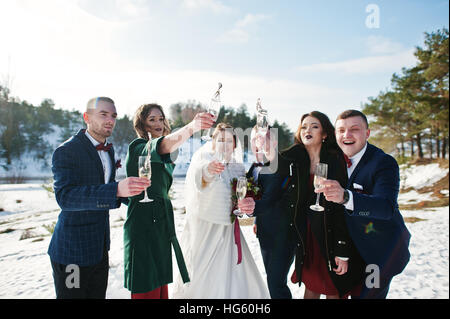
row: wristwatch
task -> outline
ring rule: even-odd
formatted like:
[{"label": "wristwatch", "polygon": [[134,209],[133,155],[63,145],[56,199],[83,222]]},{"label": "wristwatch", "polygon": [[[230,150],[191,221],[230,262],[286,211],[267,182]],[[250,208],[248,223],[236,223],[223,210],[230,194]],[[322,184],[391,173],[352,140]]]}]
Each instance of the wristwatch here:
[{"label": "wristwatch", "polygon": [[344,205],[349,201],[350,195],[348,190],[346,188],[344,191],[343,198],[343,202],[339,203],[343,205]]}]

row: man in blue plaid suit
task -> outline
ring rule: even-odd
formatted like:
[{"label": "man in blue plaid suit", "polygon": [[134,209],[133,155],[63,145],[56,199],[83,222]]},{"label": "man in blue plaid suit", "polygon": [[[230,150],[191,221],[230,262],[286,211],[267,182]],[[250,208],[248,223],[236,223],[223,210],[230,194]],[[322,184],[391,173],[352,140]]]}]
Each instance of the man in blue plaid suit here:
[{"label": "man in blue plaid suit", "polygon": [[86,111],[83,115],[87,128],[82,130],[58,147],[53,154],[52,163],[52,169],[54,176],[54,187],[56,200],[61,209],[48,250],[52,264],[56,295],[58,299],[88,298],[105,299],[109,266],[108,254],[110,243],[109,216],[109,209],[119,208],[122,199],[142,193],[150,184],[148,179],[133,177],[125,179],[120,182],[115,182],[115,175],[116,169],[112,144],[106,144],[106,138],[110,136],[115,126],[117,114],[113,100],[106,97],[92,98],[88,103]]}]

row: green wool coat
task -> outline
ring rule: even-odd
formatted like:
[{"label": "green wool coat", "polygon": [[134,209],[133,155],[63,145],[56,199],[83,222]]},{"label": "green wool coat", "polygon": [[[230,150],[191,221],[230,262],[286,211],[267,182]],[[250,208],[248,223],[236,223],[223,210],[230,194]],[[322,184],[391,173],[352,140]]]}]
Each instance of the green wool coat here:
[{"label": "green wool coat", "polygon": [[145,197],[143,193],[129,198],[129,202],[126,221],[124,225],[124,273],[125,287],[133,293],[144,293],[173,282],[172,259],[172,252],[171,247],[173,247],[179,269],[184,283],[189,281],[188,274],[175,231],[173,209],[168,193],[172,183],[172,174],[175,166],[170,158],[170,154],[159,155],[157,151],[160,144],[164,137],[151,140],[150,146],[147,140],[140,138],[134,140],[129,146],[126,162],[126,171],[127,177],[138,176],[138,156],[147,155],[149,146],[151,154],[151,186],[147,189],[149,197],[155,201],[148,203],[138,202]]}]

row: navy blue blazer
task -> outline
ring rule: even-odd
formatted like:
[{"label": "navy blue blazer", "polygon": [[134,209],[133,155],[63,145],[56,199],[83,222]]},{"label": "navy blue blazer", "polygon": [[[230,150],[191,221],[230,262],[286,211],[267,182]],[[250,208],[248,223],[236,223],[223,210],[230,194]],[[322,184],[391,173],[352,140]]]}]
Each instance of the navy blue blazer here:
[{"label": "navy blue blazer", "polygon": [[[283,192],[282,185],[284,178],[280,175],[276,173],[268,173],[266,174],[259,173],[258,178],[258,185],[261,189],[262,193],[262,198],[255,201],[255,207],[253,215],[256,216],[257,233],[257,237],[266,244],[265,246],[273,244],[273,239],[280,235],[280,227],[285,229],[287,231],[290,219],[287,213],[283,210],[280,202],[281,196]],[[252,165],[247,174],[247,178],[252,177],[255,166]],[[262,169],[268,171],[270,166],[267,166]]]},{"label": "navy blue blazer", "polygon": [[100,263],[104,249],[109,250],[110,242],[109,217],[109,210],[120,207],[120,201],[117,197],[117,191],[118,183],[114,181],[116,171],[113,148],[108,152],[111,160],[112,171],[109,183],[105,184],[103,168],[98,152],[85,134],[84,128],[61,145],[54,151],[52,159],[52,169],[54,177],[54,188],[56,200],[61,209],[48,250],[51,260],[64,265],[73,264],[80,266],[90,266]]},{"label": "navy blue blazer", "polygon": [[400,180],[398,164],[394,158],[373,145],[368,144],[366,151],[349,178],[347,188],[353,193],[354,211],[347,210],[346,220],[350,234],[361,256],[367,264],[375,264],[379,266],[382,276],[391,277],[403,271],[409,261],[410,255],[408,248],[411,235],[406,227],[402,216],[399,210],[397,201]]}]

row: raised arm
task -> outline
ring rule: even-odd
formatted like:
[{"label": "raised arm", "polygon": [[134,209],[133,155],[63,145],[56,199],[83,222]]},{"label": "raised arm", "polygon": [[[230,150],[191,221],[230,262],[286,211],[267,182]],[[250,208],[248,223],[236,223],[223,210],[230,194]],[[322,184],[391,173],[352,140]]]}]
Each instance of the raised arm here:
[{"label": "raised arm", "polygon": [[203,113],[197,113],[192,121],[179,130],[168,135],[162,140],[158,150],[158,154],[166,154],[174,152],[178,148],[186,141],[195,133],[203,129],[207,129],[211,127],[214,123],[214,117],[209,113],[205,112]]}]

